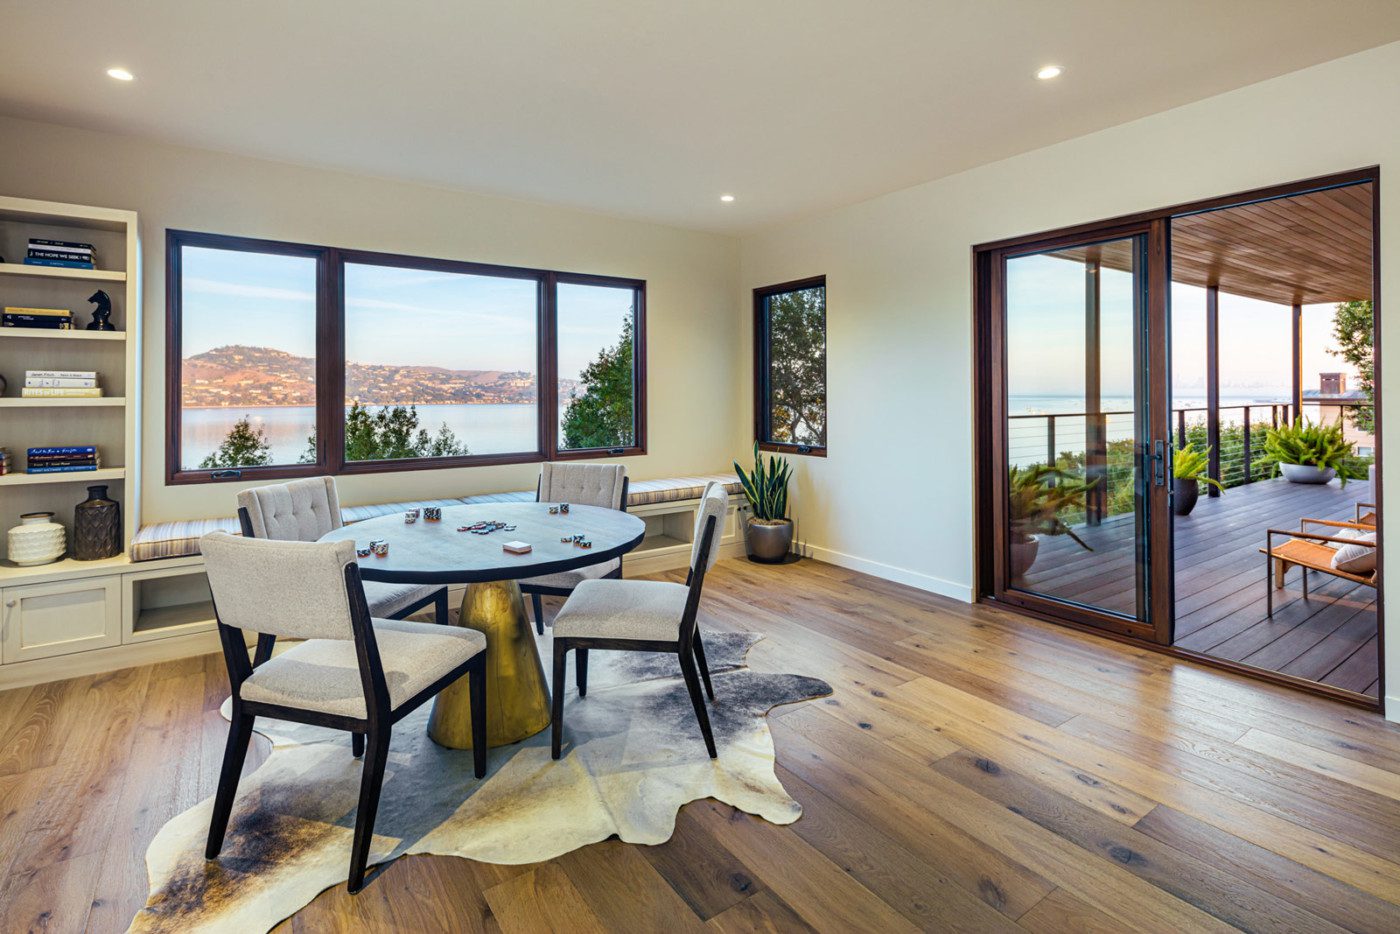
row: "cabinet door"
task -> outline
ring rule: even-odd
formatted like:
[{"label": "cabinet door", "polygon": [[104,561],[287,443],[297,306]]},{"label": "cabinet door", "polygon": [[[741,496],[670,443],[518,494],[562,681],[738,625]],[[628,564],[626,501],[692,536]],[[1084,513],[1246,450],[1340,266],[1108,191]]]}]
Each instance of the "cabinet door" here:
[{"label": "cabinet door", "polygon": [[0,593],[0,660],[7,664],[118,645],[121,639],[121,580],[116,576],[4,588]]}]

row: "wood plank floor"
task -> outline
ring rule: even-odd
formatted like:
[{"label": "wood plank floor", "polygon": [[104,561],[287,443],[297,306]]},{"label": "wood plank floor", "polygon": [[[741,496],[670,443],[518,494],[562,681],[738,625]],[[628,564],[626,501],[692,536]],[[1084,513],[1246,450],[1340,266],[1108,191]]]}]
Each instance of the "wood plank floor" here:
[{"label": "wood plank floor", "polygon": [[[702,622],[710,629],[755,629],[767,634],[750,655],[755,669],[819,674],[835,686],[832,698],[777,709],[771,718],[780,776],[806,812],[794,825],[780,828],[707,799],[682,809],[672,841],[652,848],[605,841],[546,863],[506,867],[449,858],[409,857],[392,864],[357,898],[335,886],[279,928],[291,931],[899,931],[1208,931],[1232,928],[1267,931],[1400,931],[1400,729],[1369,713],[988,608],[967,606],[814,561],[774,568],[724,560],[707,580]],[[0,693],[0,930],[121,931],[145,898],[144,849],[162,822],[212,793],[226,726],[216,711],[227,687],[219,658],[210,656]],[[267,756],[266,742],[256,738],[249,768]]]},{"label": "wood plank floor", "polygon": [[[1342,688],[1374,698],[1378,697],[1380,661],[1375,589],[1319,574],[1310,575],[1309,596],[1303,600],[1300,570],[1290,571],[1284,590],[1276,591],[1274,617],[1267,616],[1265,565],[1261,553],[1267,528],[1297,529],[1300,517],[1353,520],[1357,503],[1373,501],[1369,483],[1305,485],[1269,480],[1230,489],[1220,498],[1202,497],[1190,516],[1174,518],[1176,613],[1174,645],[1185,649]],[[1024,582],[1028,589],[1127,614],[1134,613],[1136,586],[1131,522],[1122,519],[1075,531],[1095,550],[1087,553],[1066,536],[1042,542],[1041,553]]]}]

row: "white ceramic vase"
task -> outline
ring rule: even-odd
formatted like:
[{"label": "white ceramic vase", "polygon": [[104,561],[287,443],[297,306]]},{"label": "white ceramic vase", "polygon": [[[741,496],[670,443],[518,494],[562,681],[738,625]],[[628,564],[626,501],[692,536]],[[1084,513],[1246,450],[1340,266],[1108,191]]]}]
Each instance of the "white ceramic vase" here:
[{"label": "white ceramic vase", "polygon": [[10,529],[8,533],[8,556],[10,561],[19,566],[34,566],[50,563],[62,557],[66,551],[66,530],[62,525],[53,521],[54,512],[40,512],[20,515],[21,524]]}]

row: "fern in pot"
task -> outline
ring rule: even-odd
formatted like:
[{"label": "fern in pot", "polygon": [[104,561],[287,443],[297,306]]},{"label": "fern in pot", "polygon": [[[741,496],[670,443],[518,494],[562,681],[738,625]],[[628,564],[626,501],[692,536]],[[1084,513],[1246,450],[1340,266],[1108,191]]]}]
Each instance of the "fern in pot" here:
[{"label": "fern in pot", "polygon": [[1188,443],[1177,450],[1173,459],[1173,510],[1177,516],[1187,516],[1194,509],[1199,497],[1199,485],[1203,483],[1213,486],[1223,493],[1224,487],[1220,482],[1208,476],[1209,448],[1204,451],[1197,450],[1192,443]]},{"label": "fern in pot", "polygon": [[791,466],[785,458],[770,456],[765,464],[757,443],[754,444],[754,467],[747,474],[736,460],[734,466],[751,509],[751,515],[745,526],[745,542],[750,560],[766,563],[781,563],[790,552],[793,535],[793,525],[787,514],[788,486],[791,476]]},{"label": "fern in pot", "polygon": [[1266,431],[1265,450],[1269,458],[1276,462],[1277,468],[1289,482],[1311,484],[1324,484],[1339,476],[1344,487],[1348,479],[1362,479],[1365,475],[1353,466],[1355,444],[1346,440],[1342,421],[1322,426],[1299,417],[1293,424]]},{"label": "fern in pot", "polygon": [[1041,537],[1066,535],[1083,549],[1090,551],[1094,550],[1076,534],[1062,517],[1084,512],[1086,505],[1086,493],[1097,486],[1098,480],[1085,481],[1059,468],[1043,464],[1035,464],[1025,467],[1010,466],[1008,479],[1010,576],[1016,579],[1027,573],[1036,560]]}]

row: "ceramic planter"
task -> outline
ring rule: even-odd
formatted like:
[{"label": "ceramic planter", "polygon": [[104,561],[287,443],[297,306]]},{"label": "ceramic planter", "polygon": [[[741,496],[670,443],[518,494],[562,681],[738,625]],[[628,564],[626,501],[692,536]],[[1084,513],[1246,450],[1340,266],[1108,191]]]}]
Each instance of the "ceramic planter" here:
[{"label": "ceramic planter", "polygon": [[1036,536],[1027,536],[1022,540],[1012,539],[1010,543],[1010,574],[1013,579],[1019,578],[1029,571],[1035,561],[1038,554],[1039,540]]},{"label": "ceramic planter", "polygon": [[754,561],[765,563],[779,563],[785,560],[791,548],[793,533],[793,525],[791,520],[758,520],[750,518],[746,524],[745,531],[746,546],[749,558]]},{"label": "ceramic planter", "polygon": [[63,526],[53,521],[54,512],[41,512],[20,515],[21,524],[8,531],[8,556],[10,561],[19,566],[34,566],[47,564],[62,558],[66,551],[66,531]]},{"label": "ceramic planter", "polygon": [[1279,466],[1285,479],[1292,483],[1311,484],[1325,484],[1331,481],[1336,475],[1335,469],[1329,468],[1324,470],[1312,465],[1301,465],[1280,463]]},{"label": "ceramic planter", "polygon": [[1199,481],[1195,478],[1173,478],[1173,510],[1176,516],[1185,516],[1190,514],[1196,505],[1199,497]]}]

